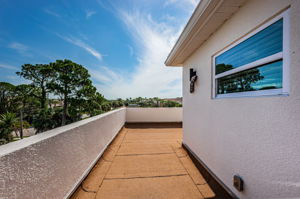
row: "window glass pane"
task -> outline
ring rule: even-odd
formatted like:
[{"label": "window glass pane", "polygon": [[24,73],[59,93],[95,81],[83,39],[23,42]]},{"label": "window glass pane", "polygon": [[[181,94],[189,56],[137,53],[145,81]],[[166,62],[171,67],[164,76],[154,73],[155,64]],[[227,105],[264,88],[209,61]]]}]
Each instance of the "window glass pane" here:
[{"label": "window glass pane", "polygon": [[271,63],[255,68],[254,68],[230,75],[217,79],[217,94],[223,94],[239,92],[253,91],[282,88],[282,61],[279,61]]},{"label": "window glass pane", "polygon": [[255,61],[282,51],[283,41],[283,19],[280,20],[269,26],[241,43],[218,56],[215,60],[216,64],[216,75],[221,73]]}]

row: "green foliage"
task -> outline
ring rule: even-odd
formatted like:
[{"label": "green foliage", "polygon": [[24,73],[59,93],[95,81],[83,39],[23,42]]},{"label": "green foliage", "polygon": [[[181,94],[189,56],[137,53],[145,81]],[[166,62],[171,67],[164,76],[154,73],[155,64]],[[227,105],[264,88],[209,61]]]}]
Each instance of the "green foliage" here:
[{"label": "green foliage", "polygon": [[113,109],[124,106],[125,105],[124,101],[120,98],[116,99],[118,100],[111,100],[110,103],[112,109]]},{"label": "green foliage", "polygon": [[0,117],[0,143],[4,144],[5,143],[12,141],[12,137],[11,133],[16,129],[18,121],[16,116],[14,113],[8,112],[7,113],[1,114]]},{"label": "green foliage", "polygon": [[216,74],[219,74],[227,71],[233,69],[233,66],[232,65],[228,65],[221,63],[223,64],[218,64],[216,67]]},{"label": "green foliage", "polygon": [[139,97],[133,99],[131,98],[127,99],[123,102],[125,106],[149,107],[182,107],[182,104],[176,101],[172,101],[168,100],[160,99],[156,97],[152,98],[145,98]]},{"label": "green foliage", "polygon": [[[31,126],[28,122],[24,120],[22,124],[23,126],[23,128],[29,128]],[[21,122],[18,120],[15,125],[16,126],[14,126],[16,130],[20,129],[21,127]]]},{"label": "green foliage", "polygon": [[47,93],[48,91],[47,86],[52,76],[53,78],[53,70],[50,64],[38,64],[34,65],[28,64],[23,64],[22,67],[21,72],[17,72],[16,74],[32,82],[31,85],[38,89],[33,93],[32,94],[39,99],[41,109],[46,109],[47,107]]},{"label": "green foliage", "polygon": [[163,100],[162,102],[161,100],[162,106],[163,107],[179,107],[183,106],[179,103],[174,101]]},{"label": "green foliage", "polygon": [[48,86],[49,89],[54,92],[54,94],[61,96],[63,100],[63,108],[62,121],[62,125],[66,124],[67,117],[70,115],[68,111],[70,102],[72,98],[76,98],[76,100],[72,100],[75,107],[73,108],[78,108],[77,105],[82,106],[83,101],[90,98],[96,92],[96,88],[92,86],[92,81],[90,80],[90,76],[87,69],[80,65],[69,60],[58,60],[54,63],[51,63],[52,68],[53,76]]},{"label": "green foliage", "polygon": [[104,97],[104,96],[97,92],[96,93],[90,96],[88,96],[87,101],[86,99],[84,105],[83,103],[83,107],[82,111],[89,114],[90,116],[94,116],[103,113],[102,107],[102,103],[103,104],[107,101]]},{"label": "green foliage", "polygon": [[36,133],[40,133],[45,131],[48,130],[52,129],[58,126],[57,123],[53,118],[54,113],[53,113],[52,109],[43,109],[39,112],[40,113],[36,115],[33,120],[33,125],[36,130]]},{"label": "green foliage", "polygon": [[22,121],[22,124],[20,120],[19,119],[15,125],[15,128],[14,129],[15,133],[19,138],[20,136],[22,140],[23,136],[23,135],[21,136],[20,130],[22,129],[20,128],[25,129],[30,127],[30,124],[26,121]]},{"label": "green foliage", "polygon": [[[19,132],[22,128],[27,128],[32,125],[39,133],[53,128],[80,120],[84,118],[100,114],[104,112],[123,105],[122,99],[111,102],[105,99],[92,84],[88,70],[82,66],[69,60],[58,60],[53,63],[45,64],[23,64],[21,71],[16,74],[31,82],[30,84],[24,84],[15,86],[6,82],[0,82],[0,114],[3,114],[0,127],[0,143],[6,143],[11,141],[11,131]],[[49,100],[49,96],[55,97]],[[12,124],[8,125],[10,121]]]},{"label": "green foliage", "polygon": [[14,101],[11,99],[14,99],[14,94],[15,96],[14,89],[15,91],[15,86],[9,83],[5,82],[0,82],[0,114],[2,114],[8,112],[14,112],[14,111],[16,108]]},{"label": "green foliage", "polygon": [[111,103],[107,101],[105,102],[101,105],[101,109],[106,112],[111,110],[112,108]]}]

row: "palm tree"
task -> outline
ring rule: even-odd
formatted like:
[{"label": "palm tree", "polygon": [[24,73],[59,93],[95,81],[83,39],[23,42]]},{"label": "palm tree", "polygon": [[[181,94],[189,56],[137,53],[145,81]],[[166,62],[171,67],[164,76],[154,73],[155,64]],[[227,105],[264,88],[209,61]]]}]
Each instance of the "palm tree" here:
[{"label": "palm tree", "polygon": [[12,136],[11,134],[12,132],[15,128],[18,122],[18,120],[15,114],[16,113],[6,112],[8,113],[1,114],[0,117],[0,143],[6,143],[11,141],[12,140]]}]

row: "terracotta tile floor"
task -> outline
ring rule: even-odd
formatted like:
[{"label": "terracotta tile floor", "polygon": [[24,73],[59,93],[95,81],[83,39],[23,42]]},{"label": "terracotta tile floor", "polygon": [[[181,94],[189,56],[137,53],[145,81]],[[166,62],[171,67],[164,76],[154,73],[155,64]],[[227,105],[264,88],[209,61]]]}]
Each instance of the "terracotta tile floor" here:
[{"label": "terracotta tile floor", "polygon": [[182,133],[182,128],[123,128],[118,135],[110,145],[90,173],[71,198],[76,199],[180,199],[192,199],[211,198],[215,195],[195,166],[185,150],[181,147]]}]

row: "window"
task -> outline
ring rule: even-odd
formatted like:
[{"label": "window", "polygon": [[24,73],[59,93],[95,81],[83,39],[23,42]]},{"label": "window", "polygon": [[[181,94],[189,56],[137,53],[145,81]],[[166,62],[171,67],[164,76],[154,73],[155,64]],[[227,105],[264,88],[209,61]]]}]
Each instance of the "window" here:
[{"label": "window", "polygon": [[284,13],[274,18],[243,38],[228,47],[213,57],[213,95],[215,98],[230,97],[257,96],[264,95],[284,95],[288,94],[288,65],[289,63],[287,54],[288,48],[288,31],[287,10]]}]

